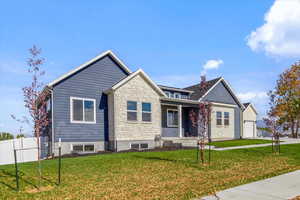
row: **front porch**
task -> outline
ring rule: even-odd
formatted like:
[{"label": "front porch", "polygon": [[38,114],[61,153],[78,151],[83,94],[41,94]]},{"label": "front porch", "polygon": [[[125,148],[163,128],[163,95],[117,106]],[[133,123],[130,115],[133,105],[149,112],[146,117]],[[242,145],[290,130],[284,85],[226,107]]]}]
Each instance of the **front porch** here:
[{"label": "front porch", "polygon": [[171,139],[180,138],[184,138],[188,140],[196,140],[197,138],[197,127],[194,127],[191,120],[190,119],[189,114],[191,110],[193,110],[197,111],[198,109],[198,102],[196,101],[187,100],[173,99],[167,99],[169,100],[164,100],[161,102],[162,118],[161,116],[162,122],[162,132],[161,134],[162,138],[173,138]]}]

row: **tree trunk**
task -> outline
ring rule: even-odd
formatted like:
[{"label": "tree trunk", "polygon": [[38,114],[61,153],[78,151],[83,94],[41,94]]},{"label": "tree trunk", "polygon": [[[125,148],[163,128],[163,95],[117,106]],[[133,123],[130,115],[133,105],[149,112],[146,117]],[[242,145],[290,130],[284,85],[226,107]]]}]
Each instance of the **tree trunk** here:
[{"label": "tree trunk", "polygon": [[295,123],[293,120],[291,123],[291,129],[292,133],[291,133],[293,138],[295,138]]},{"label": "tree trunk", "polygon": [[298,137],[298,132],[300,124],[300,120],[297,120],[295,133],[296,137],[297,139]]}]

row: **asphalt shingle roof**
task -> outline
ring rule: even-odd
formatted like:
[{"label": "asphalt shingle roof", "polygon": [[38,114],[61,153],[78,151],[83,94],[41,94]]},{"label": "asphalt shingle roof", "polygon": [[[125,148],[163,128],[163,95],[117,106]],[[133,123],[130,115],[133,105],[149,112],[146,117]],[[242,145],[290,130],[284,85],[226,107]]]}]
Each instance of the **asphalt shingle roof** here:
[{"label": "asphalt shingle roof", "polygon": [[193,85],[182,89],[184,89],[194,91],[194,93],[192,93],[190,98],[193,100],[198,100],[212,87],[223,77],[218,77],[220,78],[213,79],[205,82],[207,82],[207,83],[205,88],[200,88],[200,83],[195,85]]}]

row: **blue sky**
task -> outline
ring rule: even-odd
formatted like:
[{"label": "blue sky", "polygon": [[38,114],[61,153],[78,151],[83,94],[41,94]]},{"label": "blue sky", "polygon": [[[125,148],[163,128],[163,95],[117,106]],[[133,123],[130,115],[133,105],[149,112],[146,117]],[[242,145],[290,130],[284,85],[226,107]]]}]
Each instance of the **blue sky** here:
[{"label": "blue sky", "polygon": [[[267,99],[265,93],[274,87],[275,82],[279,74],[297,59],[300,54],[293,44],[299,45],[300,27],[296,15],[294,20],[277,14],[294,12],[298,5],[299,0],[291,0],[295,5],[279,5],[281,0],[248,0],[238,1],[234,0],[222,1],[218,0],[202,1],[143,1],[139,0],[135,1],[122,1],[10,1],[2,2],[0,10],[0,90],[1,94],[0,115],[0,131],[17,132],[19,125],[10,118],[10,113],[19,116],[26,115],[23,105],[23,100],[21,88],[30,82],[30,78],[26,72],[26,60],[28,56],[28,48],[34,44],[42,48],[46,63],[44,67],[46,74],[44,81],[46,83],[52,80],[94,57],[104,51],[111,48],[132,71],[141,68],[157,83],[183,87],[199,82],[199,77],[207,61],[221,61],[214,65],[207,65],[206,74],[208,78],[223,76],[230,84],[243,101],[252,101],[263,116],[267,107]],[[291,26],[283,25],[275,19],[285,19]],[[25,126],[25,132],[31,130]]]}]

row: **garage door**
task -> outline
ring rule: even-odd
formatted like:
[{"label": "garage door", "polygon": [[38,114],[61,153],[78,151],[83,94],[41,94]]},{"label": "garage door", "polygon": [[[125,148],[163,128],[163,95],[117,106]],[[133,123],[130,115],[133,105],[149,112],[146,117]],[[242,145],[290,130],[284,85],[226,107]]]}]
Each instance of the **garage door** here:
[{"label": "garage door", "polygon": [[252,122],[245,122],[244,125],[244,138],[247,138],[254,137],[254,123]]}]

